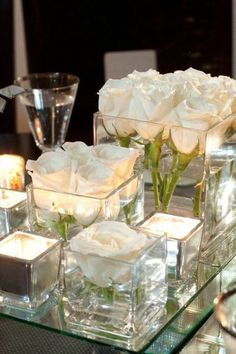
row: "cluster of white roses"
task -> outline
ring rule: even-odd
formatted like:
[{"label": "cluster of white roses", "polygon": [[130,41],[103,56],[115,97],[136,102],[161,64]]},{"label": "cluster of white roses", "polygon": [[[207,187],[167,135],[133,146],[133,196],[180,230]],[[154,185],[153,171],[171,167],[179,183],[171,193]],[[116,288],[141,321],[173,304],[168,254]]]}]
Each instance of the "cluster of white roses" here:
[{"label": "cluster of white roses", "polygon": [[[151,69],[146,72],[139,72],[135,71],[126,77],[119,80],[109,79],[99,91],[99,111],[104,115],[118,117],[130,118],[129,123],[121,120],[114,121],[110,124],[105,120],[106,129],[109,133],[121,137],[138,135],[145,139],[151,141],[156,137],[158,133],[163,132],[163,139],[168,139],[170,134],[176,146],[185,153],[191,152],[199,138],[194,134],[185,139],[185,134],[178,127],[188,128],[202,131],[206,131],[214,125],[220,122],[227,116],[236,110],[236,81],[226,76],[213,77],[209,74],[190,68],[184,71],[176,71],[172,73],[163,74]],[[158,123],[154,125],[145,124],[146,121]],[[191,135],[191,131],[187,134]],[[186,143],[183,142],[184,138]]]},{"label": "cluster of white roses", "polygon": [[82,142],[66,142],[62,147],[54,151],[43,153],[36,161],[30,160],[27,161],[26,168],[32,179],[33,186],[37,188],[42,188],[60,192],[70,193],[100,197],[104,197],[130,177],[133,173],[133,168],[138,155],[138,151],[134,149],[126,149],[121,147],[108,144],[93,146],[88,146]]},{"label": "cluster of white roses", "polygon": [[152,69],[145,72],[139,72],[135,71],[124,78],[120,79],[109,79],[99,91],[99,109],[103,114],[122,117],[159,122],[169,122],[189,128],[195,128],[205,130],[217,122],[234,111],[236,107],[236,81],[226,76],[213,77],[203,72],[190,68],[185,71],[175,71],[174,73],[162,74]]},{"label": "cluster of white roses", "polygon": [[32,192],[35,205],[39,208],[38,213],[44,221],[48,219],[58,221],[62,220],[60,215],[72,215],[80,225],[87,226],[93,222],[99,217],[116,219],[119,213],[120,209],[121,198],[131,198],[136,193],[137,183],[137,177],[129,183],[118,193],[111,193],[118,187],[132,176],[135,162],[138,156],[138,151],[133,149],[128,149],[108,144],[95,146],[88,146],[82,142],[67,142],[60,148],[55,151],[43,153],[37,161],[27,160],[26,168],[31,176],[33,188],[29,188]]}]

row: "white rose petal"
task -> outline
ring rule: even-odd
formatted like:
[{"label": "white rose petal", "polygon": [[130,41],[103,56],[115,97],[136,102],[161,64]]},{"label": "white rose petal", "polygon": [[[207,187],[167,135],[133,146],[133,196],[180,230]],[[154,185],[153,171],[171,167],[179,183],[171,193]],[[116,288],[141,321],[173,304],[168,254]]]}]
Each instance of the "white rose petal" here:
[{"label": "white rose petal", "polygon": [[57,191],[70,192],[74,192],[76,184],[75,172],[77,168],[77,162],[68,158],[67,154],[61,150],[58,151],[50,152],[43,153],[36,161],[28,160],[26,164],[26,168],[32,179],[34,187],[43,188]]},{"label": "white rose petal", "polygon": [[115,175],[113,170],[102,163],[98,161],[91,161],[87,164],[79,167],[77,171],[77,184],[76,193],[82,195],[88,195],[97,196],[103,197],[107,195],[117,187],[121,182],[119,177]]},{"label": "white rose petal", "polygon": [[116,176],[120,177],[120,181],[122,182],[128,179],[132,175],[134,166],[137,159],[139,155],[139,150],[135,149],[124,148],[119,146],[105,144],[101,144],[94,147],[94,151],[99,161],[108,167],[113,170]]},{"label": "white rose petal", "polygon": [[134,81],[139,81],[144,82],[142,81],[152,82],[154,80],[159,79],[160,73],[153,69],[149,69],[149,70],[144,72],[140,72],[136,70],[135,70],[130,74],[127,75],[128,78]]},{"label": "white rose petal", "polygon": [[84,143],[80,141],[77,142],[67,142],[62,145],[62,148],[71,156],[69,157],[78,161],[79,166],[87,163],[95,158],[94,154],[90,147],[88,146]]},{"label": "white rose petal", "polygon": [[171,138],[177,150],[181,153],[188,154],[193,153],[194,149],[199,148],[201,132],[193,131],[195,130],[186,129],[179,127],[172,127],[170,132],[171,136]]}]

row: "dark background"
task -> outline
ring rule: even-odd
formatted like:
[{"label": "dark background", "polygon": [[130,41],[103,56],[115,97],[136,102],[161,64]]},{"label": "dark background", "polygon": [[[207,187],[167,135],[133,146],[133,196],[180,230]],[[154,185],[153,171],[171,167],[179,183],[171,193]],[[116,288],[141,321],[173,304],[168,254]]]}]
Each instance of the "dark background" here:
[{"label": "dark background", "polygon": [[[97,110],[98,104],[97,92],[104,85],[103,54],[108,51],[142,49],[155,49],[157,53],[158,70],[162,73],[193,67],[215,75],[231,75],[231,0],[176,0],[168,1],[164,0],[116,1],[69,0],[65,1],[35,0],[23,0],[27,46],[29,65],[29,72],[58,71],[72,73],[80,77],[80,84],[68,132],[67,140],[82,140],[88,143],[92,143],[92,125],[93,113]],[[0,0],[0,65],[0,88],[11,83],[14,78],[13,63],[12,16],[12,1]],[[14,116],[14,103],[10,101],[1,120],[0,133],[15,131]]]}]

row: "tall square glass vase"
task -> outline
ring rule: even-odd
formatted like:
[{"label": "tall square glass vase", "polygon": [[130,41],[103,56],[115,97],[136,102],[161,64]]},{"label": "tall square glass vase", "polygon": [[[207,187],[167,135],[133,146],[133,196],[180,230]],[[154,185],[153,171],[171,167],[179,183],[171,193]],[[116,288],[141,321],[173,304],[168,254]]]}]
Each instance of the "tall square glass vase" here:
[{"label": "tall square glass vase", "polygon": [[164,212],[171,212],[181,216],[202,218],[204,222],[202,242],[202,250],[210,252],[211,246],[214,245],[227,235],[227,231],[231,230],[235,224],[236,177],[235,164],[236,144],[234,138],[236,130],[236,114],[232,114],[210,128],[205,130],[188,128],[168,124],[117,117],[106,116],[97,111],[94,115],[94,140],[95,144],[108,142],[128,147],[135,147],[141,151],[141,157],[137,163],[136,169],[142,168],[144,172],[145,188],[152,197],[152,208],[157,211]]},{"label": "tall square glass vase", "polygon": [[106,196],[102,196],[81,195],[69,193],[61,193],[56,191],[36,188],[31,184],[27,186],[27,199],[29,224],[32,231],[41,231],[47,236],[59,236],[66,241],[79,232],[83,228],[87,227],[93,223],[102,220],[116,220],[123,221],[130,225],[134,225],[143,219],[144,213],[144,197],[143,176],[141,172],[137,171],[136,173]]},{"label": "tall square glass vase", "polygon": [[134,228],[137,233],[142,232],[148,240],[147,244],[137,256],[128,262],[117,255],[108,257],[82,253],[70,250],[69,245],[64,251],[64,294],[63,299],[65,315],[65,322],[72,332],[88,338],[136,351],[143,348],[161,327],[166,319],[166,313],[165,306],[167,299],[166,242],[165,233],[153,236],[150,230]]}]

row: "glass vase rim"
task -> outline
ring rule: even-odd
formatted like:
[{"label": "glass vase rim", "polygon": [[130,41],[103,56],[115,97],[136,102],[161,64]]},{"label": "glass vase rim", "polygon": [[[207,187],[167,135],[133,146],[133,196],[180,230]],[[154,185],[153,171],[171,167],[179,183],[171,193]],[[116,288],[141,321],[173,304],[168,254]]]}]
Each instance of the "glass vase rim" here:
[{"label": "glass vase rim", "polygon": [[224,122],[229,118],[235,115],[235,119],[236,117],[236,112],[233,112],[227,115],[223,118],[219,117],[222,119],[221,121],[214,124],[207,129],[206,130],[200,129],[195,128],[185,127],[181,125],[176,125],[171,122],[168,122],[171,124],[167,124],[155,121],[143,120],[121,116],[114,116],[106,114],[104,114],[100,111],[96,111],[98,112],[94,112],[94,116],[97,117],[99,117],[104,116],[112,119],[116,119],[129,120],[133,122],[137,122],[151,124],[165,127],[169,126],[170,130],[172,128],[177,128],[189,131],[195,131],[199,132],[204,135],[207,135],[211,130],[211,129],[215,128]]},{"label": "glass vase rim", "polygon": [[[14,84],[23,87],[26,91],[30,91],[31,92],[44,90],[45,91],[54,91],[66,89],[73,86],[78,86],[80,82],[80,78],[77,76],[71,73],[61,72],[37,72],[35,73],[30,73],[25,75],[19,76],[14,80]],[[21,85],[21,83],[26,82],[31,82],[32,79],[42,79],[46,78],[51,79],[60,78],[58,77],[63,77],[68,79],[72,81],[66,84],[60,85],[58,85],[54,87],[28,87],[28,88]]]},{"label": "glass vase rim", "polygon": [[130,182],[136,178],[142,177],[143,173],[141,169],[134,171],[134,172],[130,177],[120,184],[115,188],[104,196],[98,196],[86,194],[77,194],[74,192],[63,192],[45,188],[38,187],[34,187],[33,183],[32,182],[26,185],[26,191],[31,190],[38,190],[54,193],[81,198],[86,198],[91,200],[95,200],[103,201],[107,200],[115,194],[127,186]]}]

